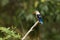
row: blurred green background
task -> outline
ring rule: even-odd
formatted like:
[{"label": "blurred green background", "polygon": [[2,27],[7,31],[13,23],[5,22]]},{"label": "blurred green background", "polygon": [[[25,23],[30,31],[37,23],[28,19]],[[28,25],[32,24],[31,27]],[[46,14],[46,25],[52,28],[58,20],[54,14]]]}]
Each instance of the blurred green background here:
[{"label": "blurred green background", "polygon": [[36,16],[35,17],[32,13],[36,10],[39,10],[40,14],[41,13],[44,23],[43,25],[39,24],[35,27],[31,33],[27,36],[28,37],[24,39],[27,40],[60,40],[60,0],[0,0],[0,40],[20,40],[26,33],[36,21],[37,21]]}]

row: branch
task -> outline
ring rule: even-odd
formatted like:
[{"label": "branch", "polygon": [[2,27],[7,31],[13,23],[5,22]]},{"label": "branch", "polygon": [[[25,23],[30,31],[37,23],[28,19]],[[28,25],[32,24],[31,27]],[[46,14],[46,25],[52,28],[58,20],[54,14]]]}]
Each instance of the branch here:
[{"label": "branch", "polygon": [[39,22],[38,20],[30,29],[25,35],[22,39],[23,40],[24,40],[33,29]]}]

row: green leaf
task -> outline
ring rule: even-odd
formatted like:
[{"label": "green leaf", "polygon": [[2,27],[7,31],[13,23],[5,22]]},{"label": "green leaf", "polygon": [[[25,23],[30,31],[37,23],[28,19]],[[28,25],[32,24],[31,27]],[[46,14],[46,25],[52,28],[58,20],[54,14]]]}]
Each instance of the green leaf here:
[{"label": "green leaf", "polygon": [[5,6],[9,1],[10,0],[2,0],[2,6]]}]

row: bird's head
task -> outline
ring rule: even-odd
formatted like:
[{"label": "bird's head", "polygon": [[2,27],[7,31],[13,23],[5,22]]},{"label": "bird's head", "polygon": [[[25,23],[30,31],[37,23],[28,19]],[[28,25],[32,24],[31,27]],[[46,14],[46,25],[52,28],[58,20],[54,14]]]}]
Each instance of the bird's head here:
[{"label": "bird's head", "polygon": [[37,10],[32,13],[37,15],[41,13]]}]

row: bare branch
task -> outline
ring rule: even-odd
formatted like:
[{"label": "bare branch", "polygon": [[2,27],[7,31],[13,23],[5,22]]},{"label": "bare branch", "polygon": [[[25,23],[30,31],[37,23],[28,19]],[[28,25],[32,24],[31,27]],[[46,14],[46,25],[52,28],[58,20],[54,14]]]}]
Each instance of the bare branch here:
[{"label": "bare branch", "polygon": [[38,20],[30,29],[25,35],[22,39],[23,40],[24,40],[33,29],[39,22]]}]

